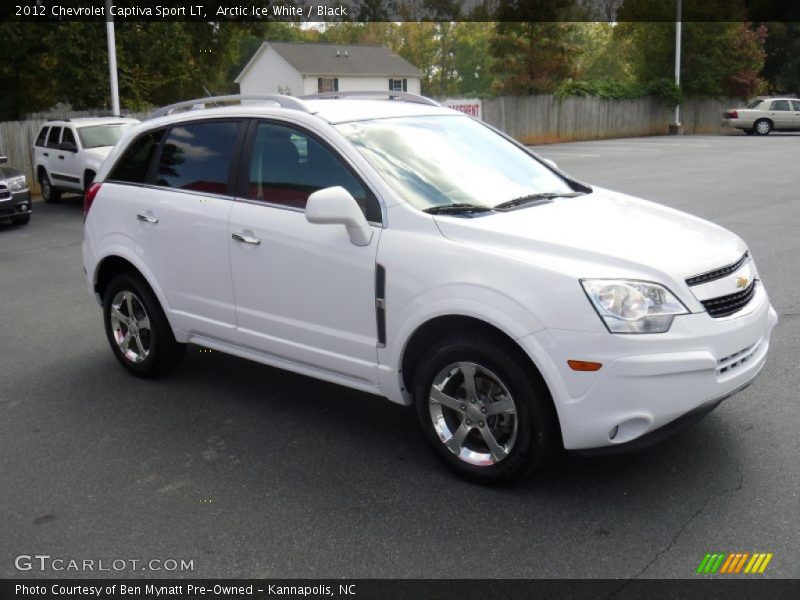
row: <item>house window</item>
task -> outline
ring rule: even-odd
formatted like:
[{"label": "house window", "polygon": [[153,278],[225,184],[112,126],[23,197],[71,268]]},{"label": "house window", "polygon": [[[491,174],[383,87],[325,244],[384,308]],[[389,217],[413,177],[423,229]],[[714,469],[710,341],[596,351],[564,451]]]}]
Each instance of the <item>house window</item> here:
[{"label": "house window", "polygon": [[318,78],[318,93],[329,92],[338,92],[338,78]]},{"label": "house window", "polygon": [[407,79],[389,79],[389,91],[398,91],[407,92]]}]

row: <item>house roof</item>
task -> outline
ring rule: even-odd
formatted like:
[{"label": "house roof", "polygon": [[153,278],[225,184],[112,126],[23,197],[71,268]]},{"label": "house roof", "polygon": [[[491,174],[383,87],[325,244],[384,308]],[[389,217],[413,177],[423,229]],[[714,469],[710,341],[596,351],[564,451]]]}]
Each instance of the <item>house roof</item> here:
[{"label": "house roof", "polygon": [[302,75],[318,75],[391,76],[418,77],[422,74],[417,68],[385,46],[375,45],[355,45],[308,43],[264,42],[259,48],[235,80],[238,84],[249,69],[267,49],[271,48],[277,53]]}]

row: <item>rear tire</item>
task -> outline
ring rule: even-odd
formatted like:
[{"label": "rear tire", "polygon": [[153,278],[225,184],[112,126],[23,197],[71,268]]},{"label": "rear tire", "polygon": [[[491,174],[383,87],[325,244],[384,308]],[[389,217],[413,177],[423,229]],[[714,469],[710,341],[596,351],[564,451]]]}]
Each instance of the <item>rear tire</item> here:
[{"label": "rear tire", "polygon": [[39,181],[43,199],[44,199],[45,203],[56,203],[60,201],[61,197],[61,192],[58,190],[53,188],[50,180],[46,172],[43,169],[39,174]]},{"label": "rear tire", "polygon": [[176,341],[170,325],[155,295],[147,284],[134,275],[126,273],[116,276],[110,283],[104,295],[103,310],[104,322],[108,341],[116,358],[130,372],[138,377],[153,378],[163,375],[172,370],[180,363],[185,351],[185,344],[181,344]]},{"label": "rear tire", "polygon": [[20,225],[24,225],[29,223],[31,214],[29,212],[28,214],[12,216],[10,219],[13,224]]},{"label": "rear tire", "polygon": [[453,335],[435,344],[422,360],[415,377],[414,396],[418,418],[425,435],[441,458],[460,475],[480,483],[492,485],[503,484],[540,469],[551,461],[560,445],[559,426],[550,394],[534,367],[502,338],[475,332]]},{"label": "rear tire", "polygon": [[754,125],[754,131],[756,135],[764,136],[769,134],[772,130],[773,126],[772,122],[768,119],[759,119]]}]

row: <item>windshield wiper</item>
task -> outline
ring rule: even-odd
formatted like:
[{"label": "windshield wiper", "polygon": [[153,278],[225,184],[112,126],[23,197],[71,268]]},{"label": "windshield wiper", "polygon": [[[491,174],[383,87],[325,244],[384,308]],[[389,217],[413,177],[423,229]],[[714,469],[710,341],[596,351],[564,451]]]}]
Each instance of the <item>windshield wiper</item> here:
[{"label": "windshield wiper", "polygon": [[423,210],[425,212],[431,214],[452,214],[467,213],[488,212],[493,210],[493,208],[486,206],[463,203],[453,203],[453,204],[433,206]]},{"label": "windshield wiper", "polygon": [[501,203],[492,208],[496,210],[502,210],[513,209],[531,205],[549,203],[553,198],[570,197],[577,197],[585,194],[587,192],[549,192],[547,193],[537,193],[524,196]]}]

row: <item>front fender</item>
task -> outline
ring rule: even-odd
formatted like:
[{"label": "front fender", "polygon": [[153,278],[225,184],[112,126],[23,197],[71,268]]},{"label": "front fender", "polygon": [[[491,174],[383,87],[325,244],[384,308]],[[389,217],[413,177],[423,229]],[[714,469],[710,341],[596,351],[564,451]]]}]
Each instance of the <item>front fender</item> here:
[{"label": "front fender", "polygon": [[[511,297],[500,293],[491,288],[472,284],[450,284],[431,289],[415,297],[396,312],[387,314],[387,346],[378,350],[379,376],[381,388],[390,400],[403,404],[411,404],[411,396],[404,388],[400,371],[404,353],[413,334],[426,323],[438,317],[449,316],[471,317],[491,325],[513,339],[518,339],[542,329],[543,325],[526,307]],[[391,310],[391,302],[386,308]],[[535,363],[537,359],[531,356]]]}]

